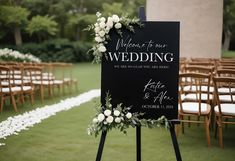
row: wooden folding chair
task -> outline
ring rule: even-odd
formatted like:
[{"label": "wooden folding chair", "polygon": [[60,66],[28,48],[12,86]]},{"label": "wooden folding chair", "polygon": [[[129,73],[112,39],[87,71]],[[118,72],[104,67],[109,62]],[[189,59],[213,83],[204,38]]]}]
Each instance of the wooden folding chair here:
[{"label": "wooden folding chair", "polygon": [[[182,124],[182,133],[184,133],[184,124],[185,122],[190,123],[204,124],[205,126],[206,135],[208,147],[209,146],[211,145],[210,140],[210,132],[209,128],[210,124],[211,108],[209,95],[210,93],[209,89],[211,76],[210,74],[194,73],[180,73],[179,76],[180,89],[179,96],[179,119],[181,120]],[[185,99],[185,96],[189,94],[194,94],[196,97],[196,99]],[[192,84],[195,88],[195,90],[185,90],[187,86],[192,86]],[[207,84],[207,92],[203,91],[203,87]],[[202,120],[197,119],[199,117],[205,118]],[[206,97],[206,99],[202,100],[202,97]],[[191,119],[191,117],[197,117],[195,119]],[[185,80],[192,80],[190,81],[183,81]]]},{"label": "wooden folding chair", "polygon": [[235,78],[233,77],[215,77],[213,78],[215,89],[215,93],[217,105],[214,108],[216,120],[216,125],[215,136],[216,138],[217,130],[218,128],[219,138],[219,144],[222,149],[224,147],[223,142],[223,124],[227,125],[230,124],[235,124],[235,120],[234,122],[235,116]]},{"label": "wooden folding chair", "polygon": [[19,98],[22,93],[21,92],[21,88],[16,86],[11,82],[12,74],[11,68],[3,66],[0,66],[0,98],[1,96],[0,111],[4,110],[3,109],[3,105],[8,96],[10,99],[10,101],[13,107],[16,112],[18,111],[17,108],[15,96],[19,96]]}]

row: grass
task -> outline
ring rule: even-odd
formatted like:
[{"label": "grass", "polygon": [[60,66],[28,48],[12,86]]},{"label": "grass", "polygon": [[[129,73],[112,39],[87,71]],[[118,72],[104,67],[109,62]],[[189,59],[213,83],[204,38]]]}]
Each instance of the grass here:
[{"label": "grass", "polygon": [[222,54],[222,58],[235,58],[235,51],[224,51]]},{"label": "grass", "polygon": [[[86,132],[86,128],[95,112],[93,108],[99,101],[99,98],[71,110],[61,112],[38,124],[26,131],[21,132],[18,136],[14,135],[9,137],[5,140],[0,140],[7,144],[4,146],[0,147],[0,161],[94,161],[95,159],[99,141],[99,137],[88,136]],[[213,130],[211,133],[212,145],[211,149],[207,147],[204,129],[202,125],[199,126],[193,125],[190,128],[186,127],[184,135],[180,134],[178,140],[182,157],[184,161],[234,161],[235,155],[235,126],[229,126],[227,130],[224,130],[224,149],[220,149],[217,140],[213,138]],[[142,128],[142,161],[171,161],[175,160],[174,150],[171,142],[170,133],[164,129],[150,129]],[[108,133],[103,153],[102,161],[135,161],[135,129],[131,128],[128,131],[128,135],[126,136],[115,130],[109,133]],[[80,64],[75,66],[76,75],[79,81],[79,90],[78,94],[93,88],[100,88],[100,68],[98,65],[84,64]],[[52,101],[48,99],[47,103],[57,102],[62,97],[58,97]],[[30,109],[33,107],[23,108],[19,108],[20,112]],[[12,109],[8,109],[10,115],[14,115],[9,111],[13,111]],[[1,114],[1,117],[5,115],[6,111]]]}]

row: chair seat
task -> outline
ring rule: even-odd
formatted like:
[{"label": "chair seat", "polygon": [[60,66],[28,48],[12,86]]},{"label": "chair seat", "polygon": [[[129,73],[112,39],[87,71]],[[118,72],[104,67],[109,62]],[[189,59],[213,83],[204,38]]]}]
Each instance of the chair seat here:
[{"label": "chair seat", "polygon": [[[186,86],[184,87],[184,91],[196,91],[197,87],[198,89],[199,91],[199,87],[193,86],[195,85],[191,86]],[[208,86],[201,86],[201,90],[204,92],[207,92],[208,88]],[[213,92],[214,91],[214,87],[209,87],[209,92]]]},{"label": "chair seat", "polygon": [[[221,93],[230,93],[229,88],[221,87],[222,88],[218,88],[218,92]],[[234,93],[235,93],[235,88],[231,88],[231,92]]]},{"label": "chair seat", "polygon": [[61,80],[54,80],[53,83],[54,84],[58,85],[59,84],[63,84],[63,81]]},{"label": "chair seat", "polygon": [[52,86],[53,82],[54,81],[33,81],[33,84],[38,85],[42,85],[40,84],[47,85],[51,84]]},{"label": "chair seat", "polygon": [[[17,92],[21,91],[21,87],[12,87],[11,90],[13,92]],[[4,93],[9,93],[10,92],[10,88],[3,88],[0,90]]]},{"label": "chair seat", "polygon": [[[184,113],[191,113],[195,114],[199,113],[199,103],[195,102],[196,103],[192,102],[184,102],[186,103],[182,103],[182,108]],[[202,114],[206,115],[210,113],[211,109],[211,106],[210,105],[205,103],[201,103],[201,114]]]},{"label": "chair seat", "polygon": [[30,86],[23,86],[23,91],[27,91],[32,90],[32,87]]},{"label": "chair seat", "polygon": [[[232,102],[231,97],[230,95],[219,95],[219,98],[221,102]],[[234,96],[233,94],[232,99],[235,100],[235,95]]]},{"label": "chair seat", "polygon": [[[195,95],[197,94],[185,94],[187,95],[184,97],[185,98],[181,100],[199,100],[199,94]],[[201,94],[201,100],[206,101],[207,99],[207,94],[203,94],[205,93]],[[213,100],[213,95],[211,94],[209,94],[209,100]]]},{"label": "chair seat", "polygon": [[[223,115],[230,115],[235,116],[235,104],[227,104],[229,103],[225,104],[227,103],[219,105],[221,106],[221,111]],[[217,115],[219,113],[219,109],[218,105],[214,107],[214,111],[216,112]]]}]

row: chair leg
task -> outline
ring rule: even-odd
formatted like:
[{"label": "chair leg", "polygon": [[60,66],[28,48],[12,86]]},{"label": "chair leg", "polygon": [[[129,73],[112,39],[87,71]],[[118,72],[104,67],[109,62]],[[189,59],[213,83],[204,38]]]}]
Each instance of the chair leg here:
[{"label": "chair leg", "polygon": [[218,127],[217,120],[214,126],[215,127],[214,136],[215,140],[217,137]]},{"label": "chair leg", "polygon": [[[188,127],[192,126],[191,125],[190,121],[189,123],[188,121]],[[188,120],[191,120],[191,118],[192,117],[188,116]]]},{"label": "chair leg", "polygon": [[2,112],[3,108],[4,98],[4,96],[1,96],[0,108],[0,112]]},{"label": "chair leg", "polygon": [[208,147],[212,146],[211,145],[210,136],[210,120],[208,116],[206,116],[205,119],[205,125],[206,135]]},{"label": "chair leg", "polygon": [[223,144],[223,140],[222,127],[222,122],[221,117],[217,116],[219,117],[218,120],[218,124],[219,138],[219,144],[221,148],[224,148]]},{"label": "chair leg", "polygon": [[18,112],[16,104],[15,98],[13,94],[11,94],[10,97],[11,98],[11,102],[16,113],[17,112]]}]

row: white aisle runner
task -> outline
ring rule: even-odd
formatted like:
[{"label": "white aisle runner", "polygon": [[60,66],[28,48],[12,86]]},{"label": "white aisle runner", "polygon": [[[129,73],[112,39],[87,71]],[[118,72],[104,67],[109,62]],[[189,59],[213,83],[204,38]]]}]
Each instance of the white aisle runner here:
[{"label": "white aisle runner", "polygon": [[[43,107],[37,108],[36,109],[13,117],[9,117],[7,120],[0,122],[0,139],[6,139],[6,137],[15,134],[13,135],[18,135],[19,132],[23,130],[28,130],[28,127],[32,127],[36,124],[41,122],[43,120],[49,118],[49,117],[54,115],[58,112],[62,111],[66,111],[74,107],[76,107],[91,100],[96,97],[100,97],[100,89],[94,89],[79,95],[79,96],[74,97],[65,99],[66,100],[61,100],[59,103],[51,105],[47,105]],[[5,145],[4,143],[0,143],[0,146]]]}]

